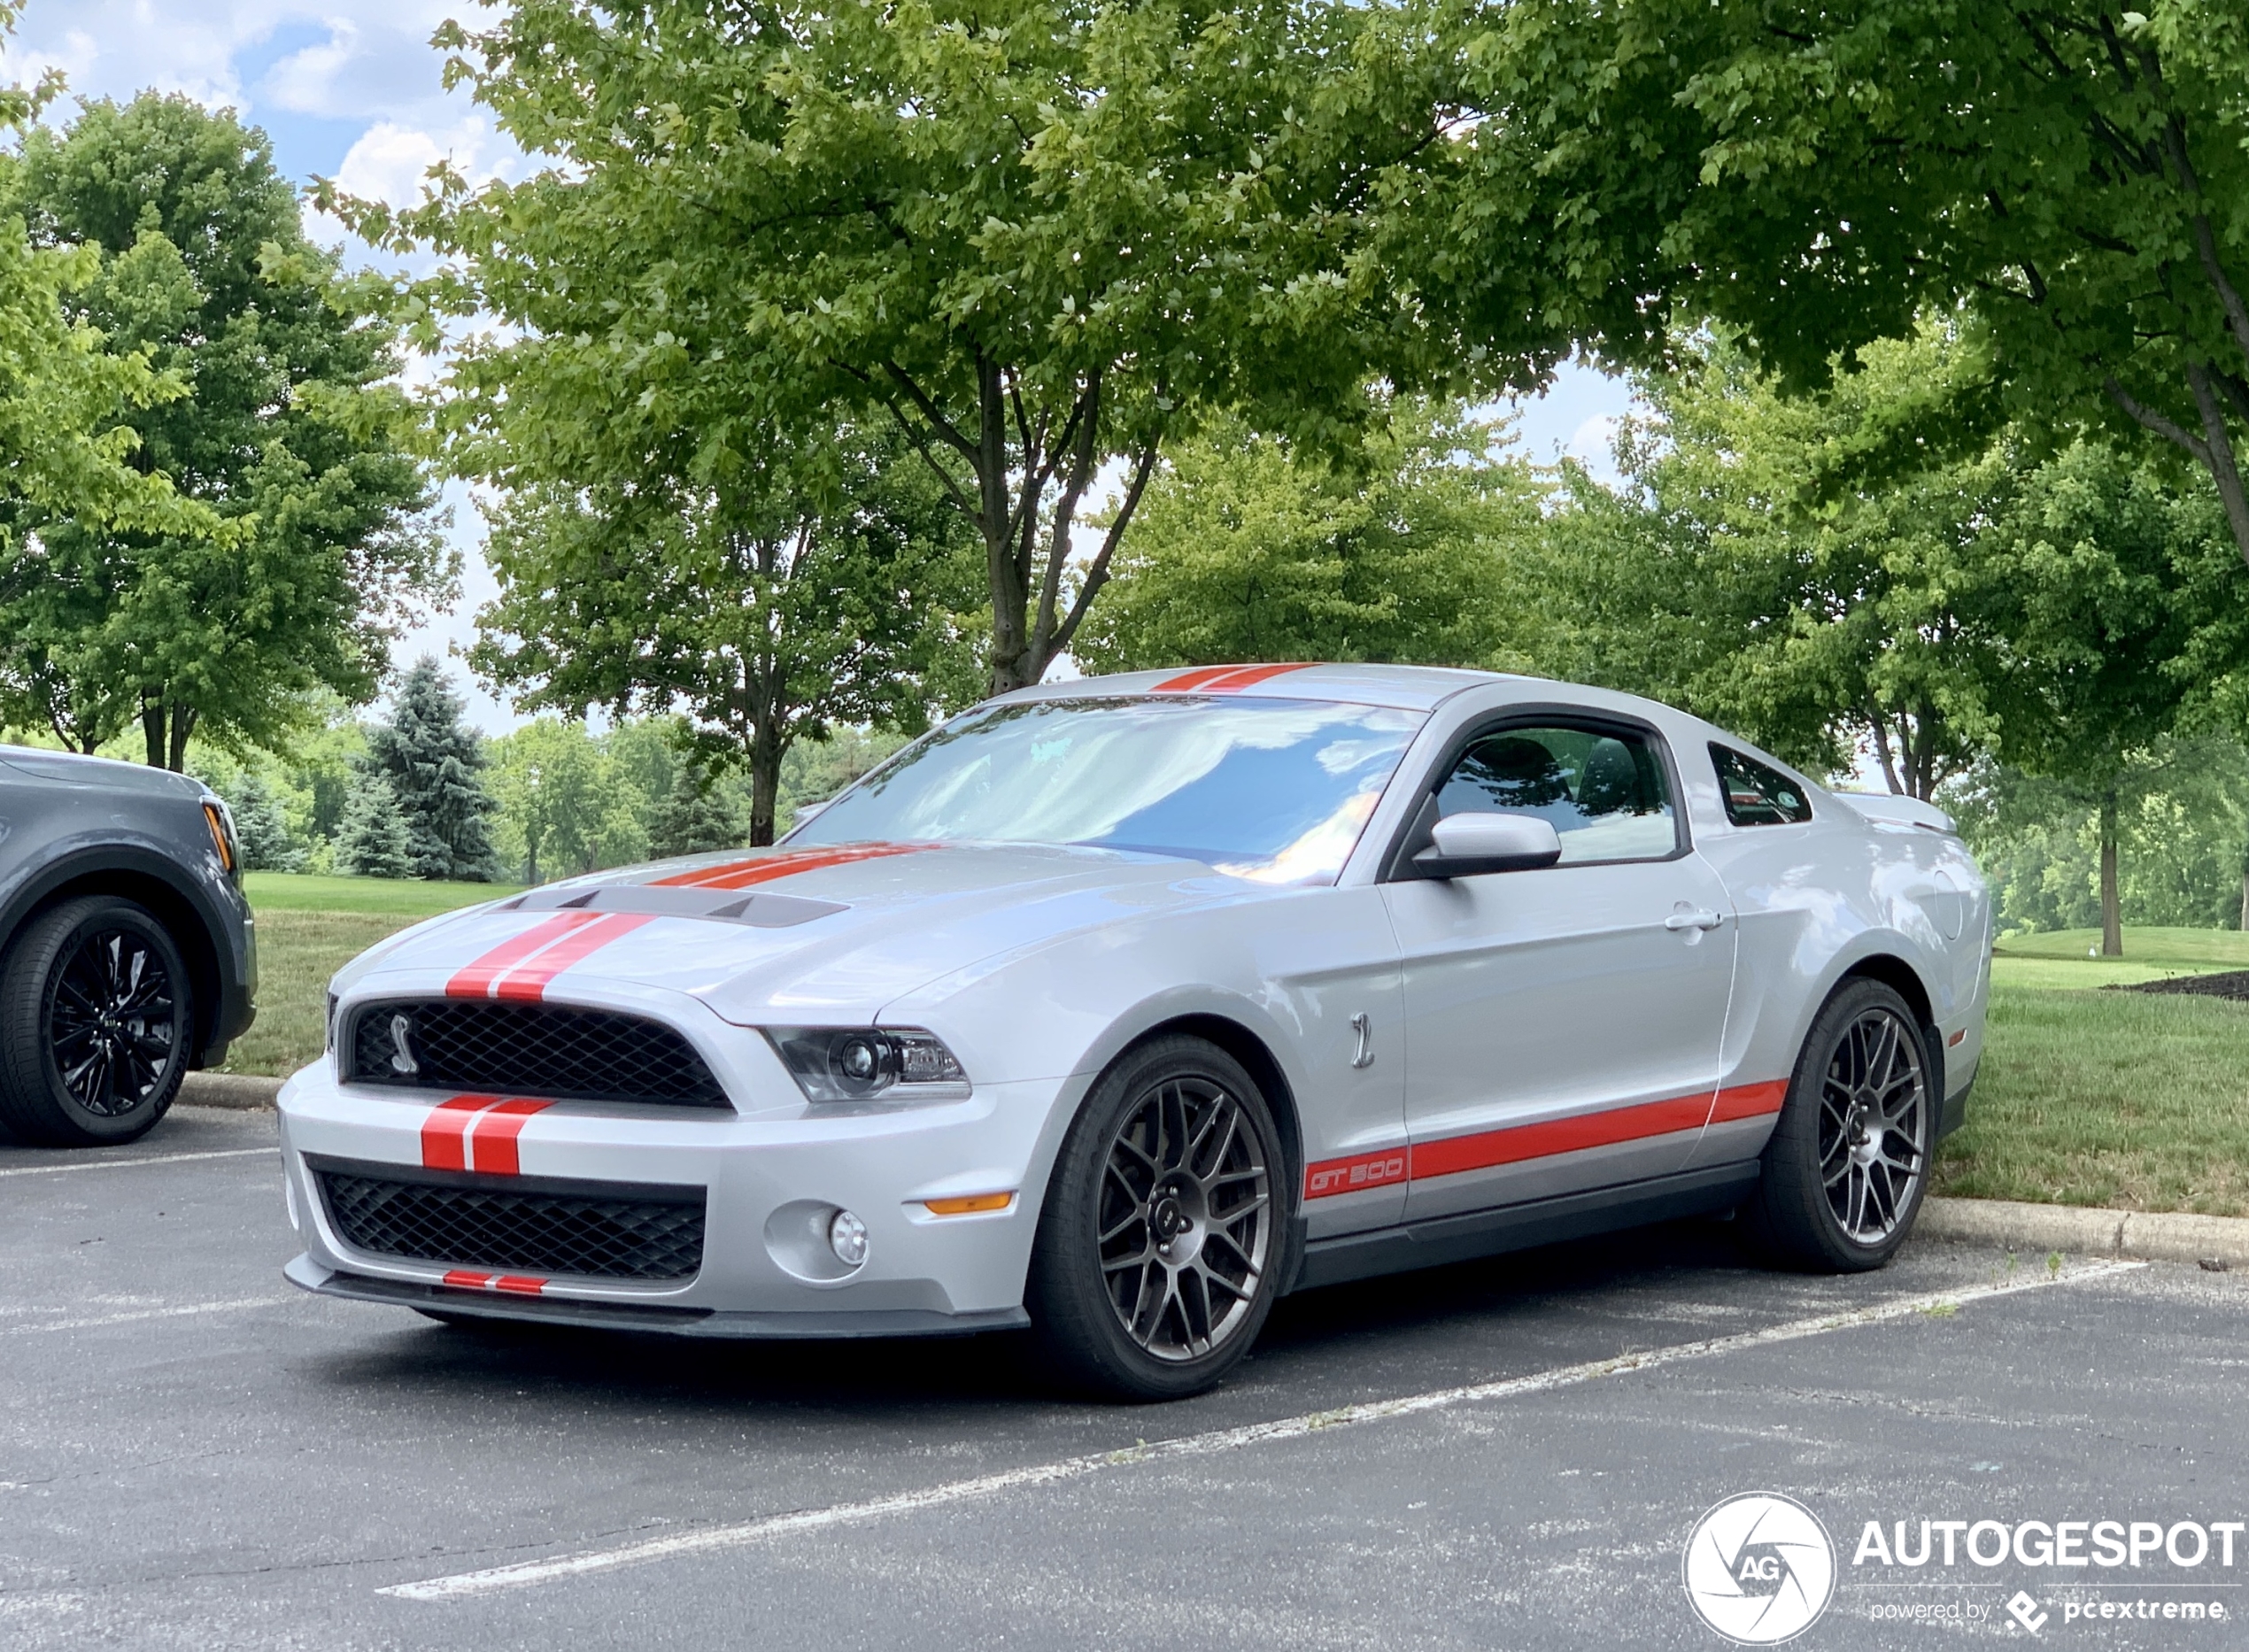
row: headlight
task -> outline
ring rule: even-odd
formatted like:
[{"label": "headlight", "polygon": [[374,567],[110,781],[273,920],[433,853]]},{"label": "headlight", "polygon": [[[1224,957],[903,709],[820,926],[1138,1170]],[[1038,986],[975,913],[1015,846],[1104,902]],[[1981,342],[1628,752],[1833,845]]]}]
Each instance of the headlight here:
[{"label": "headlight", "polygon": [[893,1092],[896,1100],[932,1100],[967,1096],[970,1088],[966,1074],[950,1051],[933,1034],[919,1030],[771,1028],[766,1034],[808,1100],[818,1102],[858,1100]]}]

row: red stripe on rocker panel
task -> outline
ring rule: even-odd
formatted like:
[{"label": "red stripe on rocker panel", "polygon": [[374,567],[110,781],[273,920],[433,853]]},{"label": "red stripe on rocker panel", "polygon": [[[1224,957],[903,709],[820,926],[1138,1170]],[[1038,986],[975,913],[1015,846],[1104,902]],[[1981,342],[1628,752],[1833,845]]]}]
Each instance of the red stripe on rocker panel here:
[{"label": "red stripe on rocker panel", "polygon": [[1689,1096],[1413,1145],[1410,1155],[1410,1176],[1416,1181],[1659,1136],[1701,1130],[1712,1109],[1712,1095],[1705,1092]]},{"label": "red stripe on rocker panel", "polygon": [[470,1156],[468,1167],[480,1173],[506,1176],[520,1175],[519,1138],[529,1117],[554,1105],[552,1101],[522,1099],[505,1100],[472,1117],[467,1140]]},{"label": "red stripe on rocker panel", "polygon": [[622,936],[653,921],[650,915],[608,914],[599,915],[596,922],[568,935],[499,977],[491,992],[494,998],[513,1001],[540,1001],[552,980],[563,970]]},{"label": "red stripe on rocker panel", "polygon": [[429,1169],[460,1170],[468,1170],[466,1135],[478,1114],[499,1102],[498,1095],[466,1094],[452,1097],[437,1104],[425,1118],[420,1132],[422,1167]]},{"label": "red stripe on rocker panel", "polygon": [[1334,1196],[1404,1182],[1408,1176],[1409,1151],[1403,1146],[1387,1151],[1324,1161],[1306,1166],[1304,1196],[1307,1200]]},{"label": "red stripe on rocker panel", "polygon": [[1713,1124],[1776,1114],[1781,1109],[1789,1086],[1787,1079],[1726,1087],[1718,1092],[1709,1121]]},{"label": "red stripe on rocker panel", "polygon": [[493,984],[504,974],[579,927],[593,922],[599,915],[583,911],[560,913],[513,937],[474,960],[449,979],[445,991],[448,997],[480,999],[491,997]]}]

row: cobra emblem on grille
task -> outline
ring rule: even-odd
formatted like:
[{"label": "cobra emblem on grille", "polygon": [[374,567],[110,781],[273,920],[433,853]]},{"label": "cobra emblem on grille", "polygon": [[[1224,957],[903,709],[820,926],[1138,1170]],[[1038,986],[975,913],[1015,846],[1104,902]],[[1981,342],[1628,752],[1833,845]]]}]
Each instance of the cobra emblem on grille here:
[{"label": "cobra emblem on grille", "polygon": [[394,1071],[403,1076],[418,1075],[420,1067],[411,1047],[410,1038],[413,1024],[410,1016],[404,1013],[394,1013],[390,1019],[390,1032],[394,1049],[389,1061]]}]

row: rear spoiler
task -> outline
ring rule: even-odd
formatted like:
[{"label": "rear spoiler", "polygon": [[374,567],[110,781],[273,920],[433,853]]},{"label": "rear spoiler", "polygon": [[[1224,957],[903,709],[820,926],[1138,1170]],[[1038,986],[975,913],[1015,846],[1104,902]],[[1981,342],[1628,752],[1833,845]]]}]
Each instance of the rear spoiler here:
[{"label": "rear spoiler", "polygon": [[1832,794],[1849,805],[1868,822],[1879,825],[1916,828],[1949,835],[1957,835],[1957,827],[1950,814],[1928,803],[1903,795],[1859,791],[1839,791]]}]

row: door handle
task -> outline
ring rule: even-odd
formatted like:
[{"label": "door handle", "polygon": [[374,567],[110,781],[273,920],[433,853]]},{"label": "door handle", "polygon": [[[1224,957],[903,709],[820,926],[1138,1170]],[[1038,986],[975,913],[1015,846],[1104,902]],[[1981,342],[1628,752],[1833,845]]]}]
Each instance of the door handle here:
[{"label": "door handle", "polygon": [[1723,915],[1717,911],[1706,908],[1682,908],[1675,910],[1663,921],[1666,930],[1676,932],[1690,930],[1707,930],[1719,927],[1723,922]]}]

